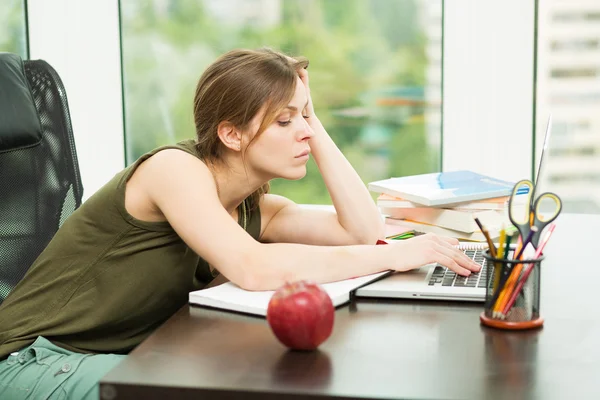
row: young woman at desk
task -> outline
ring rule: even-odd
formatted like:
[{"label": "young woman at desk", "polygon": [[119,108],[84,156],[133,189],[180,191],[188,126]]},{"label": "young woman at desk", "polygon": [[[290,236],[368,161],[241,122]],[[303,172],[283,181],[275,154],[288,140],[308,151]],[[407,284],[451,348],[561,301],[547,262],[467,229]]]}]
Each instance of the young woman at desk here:
[{"label": "young woman at desk", "polygon": [[[383,234],[382,218],[363,183],[315,116],[310,94],[307,60],[290,58],[267,49],[258,51],[236,50],[223,55],[202,74],[193,102],[197,139],[153,150],[117,175],[71,215],[19,284],[0,307],[0,398],[62,396],[79,399],[97,395],[97,382],[116,363],[187,302],[189,292],[206,286],[218,273],[247,290],[276,289],[285,282],[305,279],[328,282],[390,269],[404,271],[437,261],[464,275],[480,268],[454,247],[456,240],[426,235],[385,247],[373,245]],[[267,193],[269,180],[277,177],[294,180],[304,177],[310,153],[316,159],[337,213],[304,209],[285,198]]]}]

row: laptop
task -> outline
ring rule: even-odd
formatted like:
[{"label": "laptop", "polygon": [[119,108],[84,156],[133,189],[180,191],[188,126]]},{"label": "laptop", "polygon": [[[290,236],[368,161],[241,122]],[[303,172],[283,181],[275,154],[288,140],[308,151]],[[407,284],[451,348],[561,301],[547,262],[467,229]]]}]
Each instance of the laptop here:
[{"label": "laptop", "polygon": [[[411,271],[393,274],[385,278],[364,286],[356,290],[355,295],[361,297],[402,298],[421,299],[469,301],[480,302],[485,301],[487,279],[493,273],[494,267],[492,263],[487,263],[482,253],[488,248],[486,243],[461,243],[459,246],[466,255],[482,266],[480,272],[472,274],[468,277],[463,277],[439,264],[429,264]],[[537,188],[544,166],[545,154],[547,150],[552,124],[552,119],[550,115],[547,126],[535,183]]]}]

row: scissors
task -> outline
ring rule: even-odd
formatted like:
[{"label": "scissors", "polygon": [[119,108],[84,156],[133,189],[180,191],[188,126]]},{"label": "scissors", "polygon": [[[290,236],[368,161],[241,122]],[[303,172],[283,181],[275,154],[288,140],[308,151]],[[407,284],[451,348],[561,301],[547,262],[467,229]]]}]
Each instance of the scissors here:
[{"label": "scissors", "polygon": [[516,183],[509,199],[509,216],[510,220],[520,233],[522,241],[526,241],[531,231],[531,227],[535,226],[538,230],[533,233],[531,240],[532,245],[537,249],[541,233],[545,227],[557,218],[562,209],[562,202],[559,196],[551,192],[544,192],[534,199],[534,191],[535,187],[531,180],[526,179]]}]

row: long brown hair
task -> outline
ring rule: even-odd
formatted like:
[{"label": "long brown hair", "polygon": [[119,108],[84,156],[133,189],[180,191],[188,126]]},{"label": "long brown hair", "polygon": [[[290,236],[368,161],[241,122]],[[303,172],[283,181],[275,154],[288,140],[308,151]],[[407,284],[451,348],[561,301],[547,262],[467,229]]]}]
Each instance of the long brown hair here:
[{"label": "long brown hair", "polygon": [[[243,132],[247,132],[253,118],[264,107],[265,113],[258,130],[252,140],[256,139],[277,117],[293,97],[299,71],[308,66],[308,60],[302,57],[292,58],[267,48],[255,50],[240,49],[231,51],[221,56],[205,70],[198,83],[194,100],[194,115],[197,138],[197,152],[204,161],[210,164],[221,160],[224,146],[217,134],[218,125],[224,121],[228,121]],[[250,196],[248,205],[250,209],[256,208],[261,196],[269,190],[268,182]]]}]

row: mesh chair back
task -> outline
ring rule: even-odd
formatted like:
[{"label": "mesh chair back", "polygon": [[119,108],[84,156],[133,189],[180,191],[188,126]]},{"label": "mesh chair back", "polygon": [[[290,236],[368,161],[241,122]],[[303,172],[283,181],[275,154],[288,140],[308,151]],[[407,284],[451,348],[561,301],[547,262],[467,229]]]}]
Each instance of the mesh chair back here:
[{"label": "mesh chair back", "polygon": [[55,70],[47,63],[41,60],[23,61],[25,74],[41,124],[42,140],[39,145],[10,151],[0,152],[0,304],[21,279],[64,221],[81,203],[83,191],[65,90],[61,80]]}]

